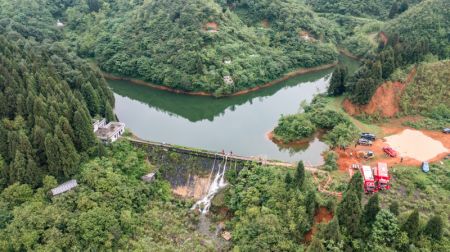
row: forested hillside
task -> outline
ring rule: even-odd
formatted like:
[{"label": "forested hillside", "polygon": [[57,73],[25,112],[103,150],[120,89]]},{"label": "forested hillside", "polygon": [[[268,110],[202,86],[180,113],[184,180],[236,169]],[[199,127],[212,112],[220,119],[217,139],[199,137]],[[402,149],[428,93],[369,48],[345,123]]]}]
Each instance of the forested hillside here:
[{"label": "forested hillside", "polygon": [[[121,1],[98,2],[96,9],[91,5],[81,4],[67,10],[67,19],[70,36],[75,41],[81,55],[94,58],[104,71],[137,78],[178,89],[214,92],[218,95],[224,94],[259,85],[277,78],[288,71],[301,67],[312,67],[334,62],[337,55],[336,50],[332,43],[339,39],[333,23],[319,17],[307,7],[297,1],[234,1],[221,5],[215,0],[198,0],[186,1],[176,0],[174,1],[151,1],[131,3],[125,3]],[[234,83],[227,83],[223,80],[225,76],[230,76]]]},{"label": "forested hillside", "polygon": [[409,9],[404,13],[386,24],[384,28],[387,32],[387,43],[381,42],[376,53],[367,55],[364,59],[362,66],[349,80],[346,88],[352,102],[359,104],[366,104],[370,99],[378,86],[388,79],[396,80],[396,76],[390,78],[393,73],[397,71],[401,71],[409,66],[423,61],[429,58],[448,59],[450,51],[450,43],[448,35],[450,32],[450,16],[448,12],[450,5],[448,1],[444,0],[427,0]]},{"label": "forested hillside", "polygon": [[92,152],[96,145],[96,140],[92,131],[91,116],[100,115],[113,118],[112,108],[113,100],[104,80],[83,61],[79,60],[75,55],[70,53],[62,46],[57,43],[53,44],[40,44],[20,38],[13,43],[9,42],[6,37],[0,36],[0,115],[2,119],[0,123],[0,153],[3,163],[0,187],[16,182],[28,183],[35,186],[40,184],[42,176],[49,174],[59,178],[67,178],[78,172],[80,160],[85,160]]},{"label": "forested hillside", "polygon": [[306,2],[313,6],[314,10],[318,12],[331,13],[335,13],[354,16],[363,17],[368,17],[380,19],[384,19],[391,18],[407,10],[409,7],[411,5],[421,1],[422,0],[374,0],[370,1],[362,0],[306,0]]},{"label": "forested hillside", "polygon": [[144,152],[133,149],[128,142],[119,142],[104,152],[103,157],[91,160],[80,167],[75,177],[80,184],[78,188],[57,197],[48,196],[49,190],[58,184],[54,176],[44,176],[43,186],[34,191],[29,185],[16,183],[3,190],[0,194],[0,251],[64,251],[68,250],[87,251],[121,250],[134,251],[213,251],[214,245],[195,231],[195,219],[187,204],[172,198],[169,183],[158,179],[151,184],[140,181],[139,177],[149,171],[150,167],[145,161]]}]

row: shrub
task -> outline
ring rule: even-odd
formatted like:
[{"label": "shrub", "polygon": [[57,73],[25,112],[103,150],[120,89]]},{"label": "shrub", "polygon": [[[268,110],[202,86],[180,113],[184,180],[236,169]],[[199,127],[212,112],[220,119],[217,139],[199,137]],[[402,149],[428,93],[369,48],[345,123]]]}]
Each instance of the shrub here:
[{"label": "shrub", "polygon": [[356,128],[353,124],[349,123],[339,123],[339,124],[326,134],[325,139],[326,142],[333,147],[342,146],[347,146],[357,138],[358,134],[358,132]]},{"label": "shrub", "polygon": [[308,118],[305,114],[297,114],[295,115],[282,116],[279,120],[277,127],[274,130],[275,136],[285,142],[289,142],[311,136],[315,131],[315,126]]},{"label": "shrub", "polygon": [[324,129],[332,129],[337,125],[344,122],[347,123],[348,119],[344,117],[344,115],[338,112],[331,110],[327,110],[322,109],[314,111],[309,117],[312,123],[314,123],[316,127]]},{"label": "shrub", "polygon": [[325,153],[325,159],[324,157],[325,163],[325,169],[328,170],[337,170],[338,166],[337,163],[338,155],[333,151],[329,151]]}]

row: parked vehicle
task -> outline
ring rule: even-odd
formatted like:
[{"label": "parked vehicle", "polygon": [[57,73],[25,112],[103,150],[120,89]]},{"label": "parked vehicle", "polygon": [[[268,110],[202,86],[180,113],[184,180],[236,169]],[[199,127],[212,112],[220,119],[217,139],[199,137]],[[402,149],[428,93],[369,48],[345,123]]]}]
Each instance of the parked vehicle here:
[{"label": "parked vehicle", "polygon": [[369,140],[364,138],[360,138],[357,143],[358,143],[358,145],[370,146],[372,145],[372,141]]},{"label": "parked vehicle", "polygon": [[388,156],[392,157],[396,157],[397,155],[397,150],[396,152],[393,148],[389,146],[385,146],[384,148],[383,146],[383,150]]},{"label": "parked vehicle", "polygon": [[360,171],[362,171],[361,172],[363,176],[364,189],[365,193],[373,193],[378,191],[377,187],[376,187],[374,178],[372,170],[370,166],[363,165]]},{"label": "parked vehicle", "polygon": [[375,156],[373,152],[368,150],[364,150],[366,151],[359,151],[357,152],[357,156],[358,158],[371,159],[375,157],[373,156]]},{"label": "parked vehicle", "polygon": [[446,134],[450,134],[450,128],[445,128],[441,131]]},{"label": "parked vehicle", "polygon": [[361,133],[361,136],[360,137],[371,141],[375,141],[376,137],[374,134],[370,133]]},{"label": "parked vehicle", "polygon": [[390,177],[388,173],[388,167],[386,163],[379,162],[375,168],[374,169],[374,175],[376,183],[377,188],[380,190],[386,190],[390,189],[390,183],[389,185],[390,179]]},{"label": "parked vehicle", "polygon": [[421,167],[423,172],[428,173],[429,171],[429,163],[425,161],[425,162],[422,163],[422,167]]}]

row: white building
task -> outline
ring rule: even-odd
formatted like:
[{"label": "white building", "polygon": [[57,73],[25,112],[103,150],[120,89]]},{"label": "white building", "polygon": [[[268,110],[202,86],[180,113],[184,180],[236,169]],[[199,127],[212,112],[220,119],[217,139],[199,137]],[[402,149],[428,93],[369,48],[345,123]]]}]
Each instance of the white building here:
[{"label": "white building", "polygon": [[105,119],[101,119],[103,120],[97,120],[93,122],[93,130],[98,138],[103,142],[106,143],[111,143],[116,141],[125,131],[125,124],[120,122],[109,122],[107,125]]},{"label": "white building", "polygon": [[106,124],[106,119],[104,118],[100,120],[97,120],[93,121],[93,129],[94,133],[97,132],[98,129],[105,126]]},{"label": "white building", "polygon": [[77,182],[74,178],[73,180],[70,180],[52,189],[51,190],[53,196],[63,193],[72,189],[78,186]]},{"label": "white building", "polygon": [[228,85],[233,85],[234,83],[234,79],[233,81],[232,77],[227,75],[228,76],[224,76],[223,79],[224,83]]},{"label": "white building", "polygon": [[146,182],[152,182],[155,178],[155,173],[151,173],[147,174],[141,177],[142,180]]}]

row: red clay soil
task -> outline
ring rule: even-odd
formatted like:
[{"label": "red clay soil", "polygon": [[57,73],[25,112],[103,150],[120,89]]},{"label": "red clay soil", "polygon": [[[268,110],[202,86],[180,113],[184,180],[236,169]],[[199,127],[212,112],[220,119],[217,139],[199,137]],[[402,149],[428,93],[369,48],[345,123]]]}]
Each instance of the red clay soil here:
[{"label": "red clay soil", "polygon": [[[346,172],[348,171],[352,164],[365,164],[373,166],[378,162],[383,162],[387,163],[389,167],[400,164],[410,166],[420,166],[422,162],[405,156],[402,163],[400,157],[392,158],[385,155],[382,149],[382,147],[386,146],[382,139],[377,139],[372,146],[352,146],[344,151],[339,149],[334,150],[338,153],[338,160],[337,162],[340,170]],[[397,134],[406,129],[414,129],[402,126],[400,123],[406,119],[397,119],[389,122],[389,125],[382,125],[381,128],[383,132],[383,135],[388,135]],[[424,134],[442,143],[446,149],[450,149],[450,135],[438,131],[420,130]],[[375,155],[375,159],[367,160],[356,157],[356,151],[369,150],[373,151]],[[432,162],[436,162],[442,160],[449,153],[441,153],[429,161]]]},{"label": "red clay soil", "polygon": [[379,39],[384,43],[382,44],[387,45],[388,41],[388,37],[387,36],[384,32],[380,32],[379,35]]},{"label": "red clay soil", "polygon": [[218,24],[215,22],[209,22],[207,23],[206,23],[204,27],[206,31],[215,32],[219,31],[218,30]]},{"label": "red clay soil", "polygon": [[325,207],[320,207],[316,212],[314,218],[314,222],[313,226],[310,231],[306,234],[304,238],[306,242],[310,242],[311,241],[313,236],[317,231],[317,225],[320,223],[326,223],[330,222],[333,218],[333,213],[329,212],[327,208]]},{"label": "red clay soil", "polygon": [[384,83],[378,87],[368,104],[364,105],[356,105],[352,103],[349,99],[345,99],[342,104],[343,109],[350,115],[356,115],[363,114],[372,115],[377,114],[383,117],[392,117],[396,115],[400,110],[399,101],[400,103],[401,96],[405,88],[413,79],[416,73],[416,68],[413,68],[406,79],[405,83],[397,82],[388,82]]},{"label": "red clay soil", "polygon": [[373,96],[368,104],[364,105],[355,105],[347,99],[344,100],[342,105],[344,109],[348,114],[352,115],[365,114],[372,115],[377,113],[384,117],[390,117],[394,116],[400,111],[399,104],[400,97],[406,85],[399,82],[387,82],[378,87]]},{"label": "red clay soil", "polygon": [[[283,77],[253,88],[242,90],[226,96],[236,96],[245,94],[278,84],[296,76],[308,73],[316,72],[328,69],[333,67],[337,65],[337,62],[330,64],[322,65],[317,67],[307,68],[300,68],[294,71],[287,73]],[[135,84],[142,85],[156,89],[170,92],[174,93],[190,95],[197,96],[214,96],[214,94],[206,92],[198,91],[185,91],[164,86],[155,84],[141,80],[132,78],[118,76],[108,73],[102,72],[103,78],[110,80],[119,80],[128,81]]]}]

